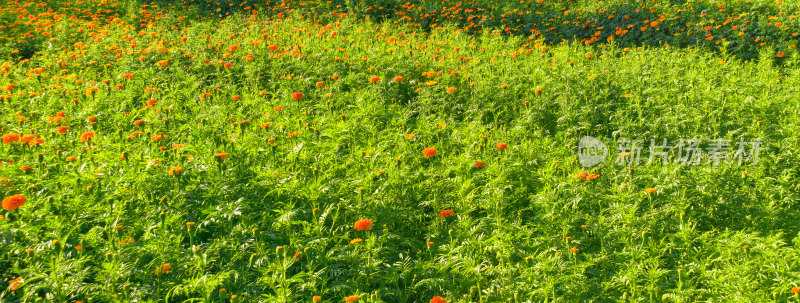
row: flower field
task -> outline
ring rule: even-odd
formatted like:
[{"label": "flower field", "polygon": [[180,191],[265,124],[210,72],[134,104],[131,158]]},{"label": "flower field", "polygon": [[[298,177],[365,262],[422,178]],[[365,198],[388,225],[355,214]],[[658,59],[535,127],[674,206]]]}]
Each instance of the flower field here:
[{"label": "flower field", "polygon": [[[790,1],[672,1],[492,0],[271,1],[12,0],[0,3],[0,302],[800,302],[800,69],[798,3]],[[609,149],[598,165],[583,165],[586,142]]]}]

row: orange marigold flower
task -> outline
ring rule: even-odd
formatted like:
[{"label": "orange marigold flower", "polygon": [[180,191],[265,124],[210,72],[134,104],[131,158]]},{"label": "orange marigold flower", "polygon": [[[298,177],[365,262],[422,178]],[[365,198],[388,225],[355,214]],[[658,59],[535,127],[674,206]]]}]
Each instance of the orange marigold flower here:
[{"label": "orange marigold flower", "polygon": [[354,228],[359,231],[368,230],[371,228],[372,223],[370,220],[366,219],[361,219],[357,221],[356,221],[354,225]]},{"label": "orange marigold flower", "polygon": [[19,277],[10,281],[9,282],[10,286],[10,290],[13,291],[17,290],[19,287],[23,282],[21,277]]},{"label": "orange marigold flower", "polygon": [[222,160],[223,160],[230,154],[226,153],[215,153],[214,157],[219,157],[221,161]]},{"label": "orange marigold flower", "polygon": [[446,299],[442,297],[436,296],[434,296],[430,301],[430,303],[447,303]]},{"label": "orange marigold flower", "polygon": [[800,287],[793,287],[791,290],[792,293],[796,294],[800,293]]},{"label": "orange marigold flower", "polygon": [[373,76],[370,78],[370,82],[373,83],[380,81],[380,78],[377,76]]},{"label": "orange marigold flower", "polygon": [[324,82],[320,81],[315,83],[316,87],[322,87],[324,86]]},{"label": "orange marigold flower", "polygon": [[158,275],[159,273],[168,274],[172,267],[170,264],[164,264],[155,270],[155,274]]},{"label": "orange marigold flower", "polygon": [[480,161],[477,161],[474,166],[477,168],[481,168],[485,166],[485,163]]},{"label": "orange marigold flower", "polygon": [[146,123],[146,120],[140,120],[142,119],[134,121],[134,125],[136,126],[140,126],[145,123]]},{"label": "orange marigold flower", "polygon": [[127,138],[129,140],[131,140],[144,133],[140,131],[135,131],[131,133]]},{"label": "orange marigold flower", "polygon": [[579,176],[582,181],[587,180],[592,180],[597,178],[600,176],[597,174],[590,174],[586,172],[581,172],[583,173],[580,173],[576,176]]},{"label": "orange marigold flower", "polygon": [[3,135],[2,136],[3,144],[8,144],[14,142],[16,142],[20,140],[20,138],[18,134],[5,134]]},{"label": "orange marigold flower", "polygon": [[168,65],[168,62],[165,60],[161,60],[157,62],[157,65],[163,67]]},{"label": "orange marigold flower", "polygon": [[301,99],[304,96],[302,92],[294,92],[295,93],[292,93],[291,97],[293,98],[291,99],[297,100]]},{"label": "orange marigold flower", "polygon": [[180,175],[182,172],[184,168],[180,167],[173,167],[168,170],[168,174],[171,176]]},{"label": "orange marigold flower", "polygon": [[457,88],[455,87],[448,87],[447,89],[447,93],[452,93],[457,92]]},{"label": "orange marigold flower", "polygon": [[363,241],[361,238],[356,238],[354,239],[349,242],[351,246],[352,245],[359,243]]},{"label": "orange marigold flower", "polygon": [[26,199],[23,195],[19,194],[15,195],[14,195],[4,198],[2,201],[2,208],[7,210],[12,211],[22,206],[26,203]]},{"label": "orange marigold flower", "polygon": [[354,302],[358,301],[359,297],[359,295],[353,295],[346,297],[345,301],[348,303]]},{"label": "orange marigold flower", "polygon": [[315,302],[316,303],[321,302],[322,299],[321,296],[314,296],[313,298],[313,302]]},{"label": "orange marigold flower", "polygon": [[26,143],[30,146],[34,145],[36,141],[36,137],[38,137],[38,134],[25,134],[27,135],[23,135],[20,141],[21,144],[26,144]]},{"label": "orange marigold flower", "polygon": [[398,77],[397,75],[394,79],[395,82],[400,82],[404,79],[403,76],[398,75]]},{"label": "orange marigold flower", "polygon": [[73,247],[75,248],[74,249],[78,251],[82,251],[83,249],[82,245],[77,245]]},{"label": "orange marigold flower", "polygon": [[498,143],[496,146],[497,149],[500,150],[505,150],[507,148],[507,144],[505,143]]},{"label": "orange marigold flower", "polygon": [[574,247],[569,250],[573,253],[577,253],[579,250],[578,248],[574,248]]},{"label": "orange marigold flower", "polygon": [[58,127],[57,131],[62,134],[66,133],[70,128],[69,126],[60,126],[62,127]]},{"label": "orange marigold flower", "polygon": [[453,210],[443,210],[441,211],[440,212],[440,218],[444,218],[455,215]]},{"label": "orange marigold flower", "polygon": [[240,95],[235,95],[237,96],[233,96],[232,99],[235,100],[239,100],[243,97]]},{"label": "orange marigold flower", "polygon": [[437,153],[437,149],[434,147],[428,147],[423,150],[423,155],[427,158],[429,158],[435,156]]},{"label": "orange marigold flower", "polygon": [[86,142],[91,138],[97,137],[96,136],[96,134],[92,132],[85,132],[81,135],[80,140],[82,142]]},{"label": "orange marigold flower", "polygon": [[648,188],[646,189],[645,190],[645,191],[647,194],[651,194],[657,190],[654,188]]}]

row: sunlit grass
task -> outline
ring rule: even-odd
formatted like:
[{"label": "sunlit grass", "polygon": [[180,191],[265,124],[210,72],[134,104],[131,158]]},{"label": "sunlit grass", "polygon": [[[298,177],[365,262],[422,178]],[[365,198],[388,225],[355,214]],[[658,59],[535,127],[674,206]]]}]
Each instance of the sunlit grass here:
[{"label": "sunlit grass", "polygon": [[[698,46],[656,43],[638,37],[588,43],[565,36],[557,43],[546,35],[508,33],[499,21],[468,30],[455,19],[422,29],[402,19],[377,22],[375,8],[344,3],[287,2],[281,9],[256,15],[246,6],[153,5],[133,2],[111,2],[83,15],[77,12],[97,3],[12,3],[2,7],[2,23],[52,32],[43,38],[40,31],[27,43],[13,42],[27,31],[9,30],[0,49],[0,136],[0,198],[4,198],[0,224],[0,281],[0,301],[109,302],[155,301],[248,302],[343,302],[481,302],[598,301],[602,302],[797,301],[800,272],[796,270],[800,228],[798,209],[798,71],[794,39],[775,34],[767,47],[745,44],[747,49],[720,49],[714,41]],[[705,157],[700,165],[658,164],[614,165],[616,146],[623,138],[642,139],[761,139],[760,163],[714,165]],[[589,169],[579,166],[576,143],[587,134],[607,143],[611,153],[605,163]],[[592,3],[544,3],[551,8],[567,6],[592,7]],[[492,13],[515,8],[482,2]],[[792,29],[794,11],[787,8],[782,20]],[[750,7],[769,11],[777,6],[759,2]],[[685,28],[659,21],[664,30]],[[23,8],[43,15],[20,13]]]}]

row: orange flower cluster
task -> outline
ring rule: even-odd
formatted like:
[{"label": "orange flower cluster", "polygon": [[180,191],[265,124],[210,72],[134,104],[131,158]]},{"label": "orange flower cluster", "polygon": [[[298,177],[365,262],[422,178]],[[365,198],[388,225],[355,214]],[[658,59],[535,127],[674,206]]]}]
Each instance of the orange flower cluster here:
[{"label": "orange flower cluster", "polygon": [[165,264],[163,265],[158,267],[154,272],[155,275],[164,274],[168,274],[172,267],[170,264]]},{"label": "orange flower cluster", "polygon": [[370,220],[366,219],[361,219],[357,221],[356,221],[354,225],[354,228],[359,231],[369,230],[371,227],[372,223]]},{"label": "orange flower cluster", "polygon": [[586,172],[582,172],[577,175],[580,179],[582,181],[589,180],[593,180],[598,178],[600,176],[597,174],[590,174]]},{"label": "orange flower cluster", "polygon": [[7,210],[12,211],[22,206],[26,203],[26,199],[23,195],[19,194],[15,195],[14,195],[4,198],[2,201],[2,208]]},{"label": "orange flower cluster", "polygon": [[20,136],[17,134],[5,134],[1,136],[3,144],[9,144],[14,142],[18,142],[23,145],[27,145],[30,147],[44,143],[44,139],[39,138],[39,134],[27,134]]},{"label": "orange flower cluster", "polygon": [[88,142],[91,138],[95,138],[96,136],[97,135],[93,132],[85,132],[81,135],[80,140],[82,142]]},{"label": "orange flower cluster", "polygon": [[429,158],[435,156],[437,153],[437,149],[434,147],[428,147],[423,150],[423,153],[424,157]]},{"label": "orange flower cluster", "polygon": [[176,176],[181,174],[184,169],[183,167],[173,167],[168,170],[169,177],[170,176]]},{"label": "orange flower cluster", "polygon": [[2,136],[3,144],[7,144],[20,141],[20,138],[18,134],[5,134],[3,135]]},{"label": "orange flower cluster", "polygon": [[434,296],[430,301],[430,303],[447,303],[447,300],[445,298],[438,296]]},{"label": "orange flower cluster", "polygon": [[22,278],[20,277],[17,278],[9,281],[10,287],[9,285],[9,289],[12,291],[15,291],[19,289],[19,287],[23,282]]}]

